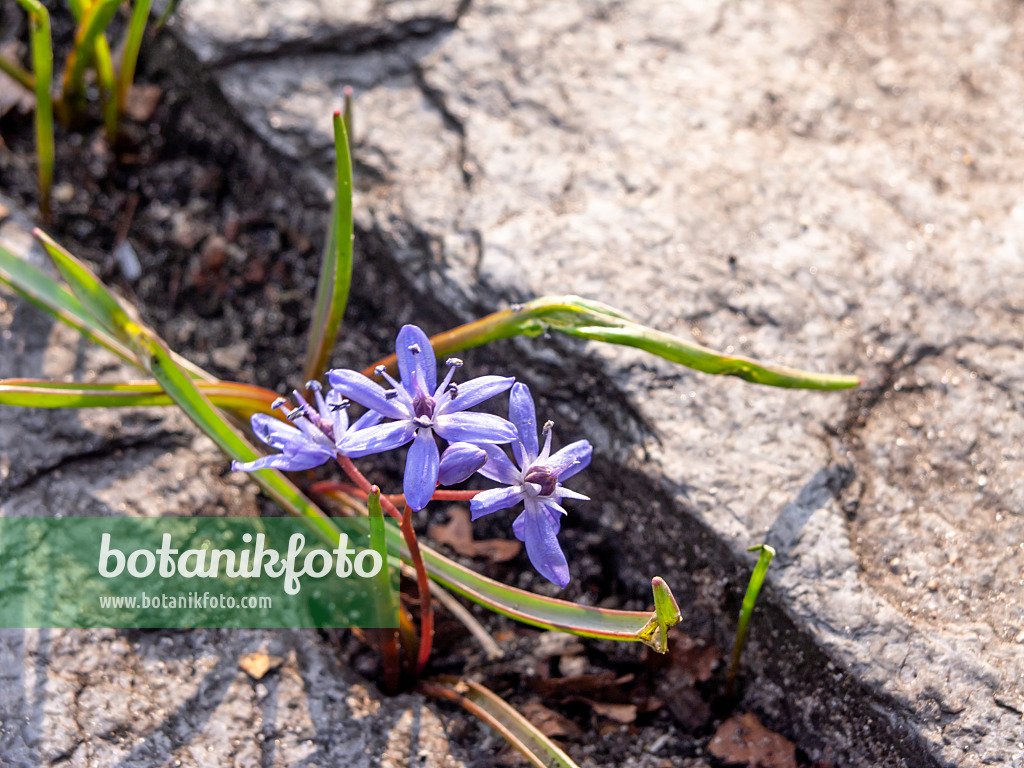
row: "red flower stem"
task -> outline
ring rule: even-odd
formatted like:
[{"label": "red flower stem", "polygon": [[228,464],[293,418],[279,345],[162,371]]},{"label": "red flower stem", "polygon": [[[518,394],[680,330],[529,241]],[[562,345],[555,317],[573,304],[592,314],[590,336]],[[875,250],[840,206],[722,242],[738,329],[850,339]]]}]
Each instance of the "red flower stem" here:
[{"label": "red flower stem", "polygon": [[[417,673],[422,672],[429,658],[432,646],[434,624],[428,574],[418,545],[418,541],[411,521],[411,509],[407,508],[404,517],[386,496],[381,496],[381,506],[390,515],[401,523],[401,530],[410,554],[417,578],[417,585],[421,606],[420,639],[417,662]],[[339,465],[360,490],[366,494],[370,494],[372,486],[348,457],[340,456],[338,460]]]},{"label": "red flower stem", "polygon": [[[431,498],[435,501],[467,501],[471,500],[478,494],[482,492],[478,490],[440,490],[436,490]],[[403,494],[394,494],[381,497],[387,499],[397,506],[405,506],[405,499]]]}]

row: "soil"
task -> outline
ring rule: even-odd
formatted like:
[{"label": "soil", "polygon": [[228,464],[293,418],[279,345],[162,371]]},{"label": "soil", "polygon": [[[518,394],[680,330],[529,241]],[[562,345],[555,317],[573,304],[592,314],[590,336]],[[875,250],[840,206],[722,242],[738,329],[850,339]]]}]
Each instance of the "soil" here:
[{"label": "soil", "polygon": [[[154,47],[163,53],[141,61],[133,119],[125,119],[116,146],[109,146],[96,119],[72,132],[58,127],[53,216],[46,229],[72,252],[91,263],[108,285],[115,285],[176,350],[219,375],[285,392],[298,385],[328,208],[327,202],[232,116],[199,72],[167,64],[179,60],[167,35]],[[760,757],[714,750],[713,737],[724,722],[734,735],[739,721],[729,720],[735,700],[725,698],[723,655],[711,633],[715,610],[735,610],[739,595],[713,600],[703,621],[688,617],[693,639],[676,630],[671,640],[675,653],[663,660],[636,644],[612,644],[538,632],[474,607],[474,613],[509,650],[504,660],[488,661],[460,624],[440,609],[436,649],[428,673],[469,675],[525,711],[581,764],[666,766],[724,764],[721,760],[780,765],[809,764],[804,754],[776,743]],[[429,314],[430,327],[455,323],[437,306],[409,304],[412,289],[390,265],[389,256],[369,233],[357,233],[358,270],[334,365],[359,368],[390,350],[397,324]],[[633,573],[614,543],[614,530],[569,517],[561,537],[574,571],[566,598],[633,610],[649,607],[644,574]],[[33,116],[16,108],[0,117],[0,169],[6,193],[28,210],[36,209]],[[521,760],[489,729],[455,709],[449,709],[448,732],[469,765],[515,765]],[[496,579],[544,592],[549,590],[521,554],[510,562],[462,559]],[[629,509],[632,489],[602,480],[613,473],[598,462],[578,489],[596,498],[603,494],[612,508]],[[601,402],[602,383],[582,377],[538,398],[565,412],[570,398]],[[352,636],[323,635],[354,668],[375,679],[379,672],[375,657]],[[136,280],[112,254],[125,238],[137,255],[141,270]],[[506,520],[487,520],[472,531],[477,539],[510,538]],[[397,466],[377,459],[366,470],[384,486],[396,486]],[[475,371],[501,370],[501,355],[481,350],[469,358]],[[417,521],[420,533],[449,517],[444,504],[437,504]],[[53,14],[57,42],[69,35],[69,19]],[[533,360],[538,379],[558,382],[560,374]],[[571,415],[559,424],[564,439],[577,439]],[[707,592],[721,588],[719,576],[706,573]],[[22,33],[7,23],[7,35]]]}]

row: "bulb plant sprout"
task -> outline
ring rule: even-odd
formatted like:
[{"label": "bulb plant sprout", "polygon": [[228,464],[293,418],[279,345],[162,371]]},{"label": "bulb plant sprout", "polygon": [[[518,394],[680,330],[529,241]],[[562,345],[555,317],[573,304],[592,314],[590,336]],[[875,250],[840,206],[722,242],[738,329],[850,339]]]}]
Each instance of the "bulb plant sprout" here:
[{"label": "bulb plant sprout", "polygon": [[[392,691],[417,686],[423,693],[455,701],[496,728],[536,765],[573,765],[572,761],[524,718],[480,685],[447,678],[423,678],[433,644],[433,598],[453,604],[449,591],[531,626],[594,638],[645,644],[661,653],[667,652],[669,628],[680,621],[680,611],[665,580],[652,577],[653,611],[620,611],[583,605],[507,586],[449,559],[419,541],[411,516],[435,500],[468,501],[473,519],[514,509],[510,532],[525,544],[529,561],[541,576],[561,588],[571,581],[573,570],[558,541],[563,516],[575,514],[588,497],[565,486],[591,463],[593,448],[583,435],[557,448],[552,422],[540,420],[523,371],[465,377],[455,352],[514,335],[536,337],[548,331],[636,347],[704,372],[738,376],[754,383],[784,387],[840,389],[858,385],[857,378],[813,374],[719,353],[638,324],[611,307],[574,296],[544,297],[429,338],[419,326],[407,325],[398,330],[394,354],[362,369],[326,369],[331,347],[338,334],[352,276],[351,166],[345,121],[339,112],[333,116],[337,154],[336,189],[304,368],[308,382],[288,400],[259,387],[218,379],[175,353],[78,260],[38,229],[35,236],[53,259],[66,286],[0,246],[0,281],[149,375],[150,381],[115,384],[56,383],[24,379],[0,381],[0,404],[39,407],[177,406],[231,458],[233,469],[247,473],[284,511],[307,520],[327,543],[337,542],[339,532],[322,505],[336,501],[347,514],[367,517],[372,536],[415,578],[419,611],[417,626],[406,602],[398,606],[400,628],[377,636],[385,686]],[[406,452],[401,494],[384,494],[355,464],[361,457],[390,451]],[[305,470],[333,464],[346,480],[309,483]],[[493,486],[477,492],[446,489],[478,473]],[[478,406],[508,395],[508,418],[477,410]],[[237,427],[246,423],[269,451],[258,452]],[[383,514],[395,519],[397,526],[382,526]],[[349,414],[354,405],[364,411],[356,418]],[[470,629],[475,619],[461,611]]]},{"label": "bulb plant sprout", "polygon": [[104,127],[109,141],[116,141],[119,120],[125,109],[151,7],[151,0],[135,0],[131,5],[127,31],[118,61],[112,54],[106,32],[123,0],[67,0],[67,5],[76,25],[74,43],[66,58],[59,93],[53,94],[53,67],[54,55],[51,36],[50,13],[40,0],[17,0],[28,16],[31,71],[12,58],[0,54],[0,71],[35,97],[36,146],[38,162],[39,206],[44,219],[49,217],[54,168],[54,114],[68,129],[80,125],[88,110],[86,72],[91,63],[100,89],[100,103]]}]

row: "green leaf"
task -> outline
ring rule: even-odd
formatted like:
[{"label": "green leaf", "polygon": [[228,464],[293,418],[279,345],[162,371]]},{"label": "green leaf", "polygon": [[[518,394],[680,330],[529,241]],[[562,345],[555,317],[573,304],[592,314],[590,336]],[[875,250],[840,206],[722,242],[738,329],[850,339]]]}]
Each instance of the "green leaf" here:
[{"label": "green leaf", "polygon": [[748,630],[748,625],[770,564],[776,553],[770,545],[759,545],[747,549],[751,552],[759,552],[759,556],[752,573],[741,607],[733,650],[729,669],[727,673],[727,684],[730,690],[739,671],[740,661]]},{"label": "green leaf", "polygon": [[9,286],[34,304],[133,365],[139,365],[134,353],[109,334],[68,289],[57,282],[26,260],[18,257],[0,244],[0,282]]},{"label": "green leaf", "polygon": [[95,0],[86,6],[79,22],[72,51],[65,65],[63,102],[73,110],[78,110],[84,91],[84,72],[95,53],[97,39],[110,24],[121,0]]},{"label": "green leaf", "polygon": [[[641,642],[660,653],[667,651],[667,630],[679,622],[681,617],[668,585],[658,576],[652,581],[656,610],[647,612],[621,611],[577,604],[531,593],[505,585],[481,575],[447,558],[420,542],[419,547],[430,578],[445,587],[493,611],[533,626],[594,638],[631,642]],[[407,563],[411,563],[411,557],[400,531],[389,525],[387,531],[389,549]],[[352,512],[350,497],[336,492],[326,492],[326,496],[338,499]]]},{"label": "green leaf", "polygon": [[[70,287],[71,292],[78,301],[85,315],[91,318],[90,327],[97,327],[127,350],[130,356],[129,361],[146,371],[144,360],[137,343],[141,338],[141,321],[136,319],[134,310],[127,310],[87,266],[59,245],[43,231],[37,228],[33,234],[45,248]],[[217,380],[201,368],[172,353],[175,363],[187,370],[195,378],[211,381]]]},{"label": "green leaf", "polygon": [[422,682],[420,689],[429,696],[457,702],[465,709],[486,723],[502,736],[536,768],[578,768],[569,756],[537,728],[531,724],[527,718],[494,693],[479,683],[448,677],[442,677]]},{"label": "green leaf", "polygon": [[116,103],[119,112],[123,111],[126,103],[128,94],[134,79],[137,62],[144,35],[145,27],[149,17],[151,0],[135,0],[132,8],[122,61],[117,89]]},{"label": "green leaf", "polygon": [[341,114],[336,111],[333,117],[336,155],[336,184],[328,236],[322,261],[304,369],[306,380],[319,379],[326,369],[331,351],[341,325],[351,285],[353,243],[352,174],[347,132]]},{"label": "green leaf", "polygon": [[[745,357],[725,354],[634,322],[616,309],[598,302],[570,295],[557,297],[543,297],[509,310],[501,311],[431,338],[436,356],[442,358],[460,350],[519,335],[537,337],[550,330],[577,337],[639,348],[668,360],[705,373],[736,376],[753,383],[777,387],[830,390],[858,387],[860,379],[852,376],[820,374],[782,366],[765,364]],[[383,364],[392,371],[396,362],[393,355],[367,368],[365,372],[368,376],[378,364]]]},{"label": "green leaf", "polygon": [[45,219],[50,215],[50,194],[53,180],[54,164],[53,102],[50,91],[53,73],[53,55],[49,13],[39,0],[18,0],[30,17],[30,43],[32,55],[36,105],[35,125],[38,160],[38,176],[40,199],[40,211]]},{"label": "green leaf", "polygon": [[[175,403],[156,381],[110,384],[53,382],[33,379],[0,379],[0,405],[46,408],[126,407],[135,406],[167,406]],[[242,418],[248,418],[254,413],[271,411],[270,406],[277,397],[276,393],[254,386],[233,382],[211,382],[199,381],[196,386],[218,408],[232,411]]]},{"label": "green leaf", "polygon": [[103,33],[96,37],[94,44],[94,57],[97,79],[104,93],[103,110],[105,127],[108,141],[112,144],[116,141],[119,116],[117,98],[118,87],[115,75],[108,41]]},{"label": "green leaf", "polygon": [[389,569],[386,567],[389,561],[387,546],[386,525],[380,501],[380,489],[373,485],[373,492],[369,495],[367,500],[370,535],[370,547],[380,555],[385,566],[378,571],[375,580],[377,589],[376,593],[377,627],[397,626],[398,605],[395,598]]}]

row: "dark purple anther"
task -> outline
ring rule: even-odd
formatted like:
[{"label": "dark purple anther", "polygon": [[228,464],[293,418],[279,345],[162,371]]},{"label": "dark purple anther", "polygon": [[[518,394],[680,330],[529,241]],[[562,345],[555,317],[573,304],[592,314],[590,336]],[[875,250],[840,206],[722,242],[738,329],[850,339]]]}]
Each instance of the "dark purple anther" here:
[{"label": "dark purple anther", "polygon": [[543,466],[532,466],[526,473],[523,479],[525,483],[539,484],[540,488],[539,496],[550,496],[554,491],[556,487],[558,478],[551,468]]}]

